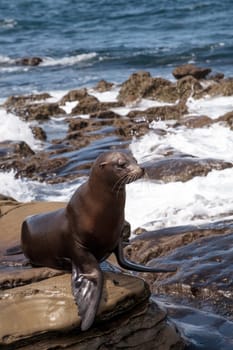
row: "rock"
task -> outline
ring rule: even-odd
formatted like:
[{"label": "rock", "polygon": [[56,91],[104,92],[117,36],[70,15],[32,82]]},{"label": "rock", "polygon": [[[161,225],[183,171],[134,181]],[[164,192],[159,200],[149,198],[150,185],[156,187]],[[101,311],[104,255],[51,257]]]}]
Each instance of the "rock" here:
[{"label": "rock", "polygon": [[87,89],[85,88],[81,89],[78,89],[69,91],[67,94],[63,96],[59,103],[60,105],[64,105],[67,102],[78,101],[82,99],[87,97],[88,96]]},{"label": "rock", "polygon": [[25,120],[38,120],[42,121],[44,120],[48,120],[50,116],[59,115],[64,115],[64,110],[59,107],[58,103],[51,103],[45,102],[41,103],[41,100],[46,100],[51,96],[46,93],[44,94],[33,95],[23,96],[12,96],[7,99],[3,105],[7,111],[17,115],[21,117]]},{"label": "rock", "polygon": [[74,115],[75,114],[89,114],[107,110],[111,108],[115,108],[121,106],[121,104],[117,102],[100,102],[96,97],[87,94],[86,96],[79,100],[79,103],[73,108],[71,113]]},{"label": "rock", "polygon": [[17,115],[21,116],[23,119],[28,121],[31,120],[45,121],[49,119],[49,117],[54,116],[64,115],[64,110],[59,107],[57,103],[42,103],[44,104],[30,105],[24,107],[24,108],[17,110]]},{"label": "rock", "polygon": [[205,310],[215,312],[231,320],[233,313],[232,303],[233,293],[233,285],[231,273],[232,257],[231,249],[233,240],[233,222],[230,220],[226,221],[220,221],[207,224],[174,227],[143,233],[132,240],[130,245],[125,248],[128,257],[134,261],[156,267],[156,266],[177,267],[177,273],[157,274],[143,274],[143,276],[150,285],[154,293],[168,295],[181,303],[185,303]]},{"label": "rock", "polygon": [[123,83],[119,92],[118,99],[119,101],[125,103],[123,104],[128,104],[133,102],[139,99],[141,99],[146,90],[151,86],[153,82],[153,78],[151,76],[149,72],[142,71],[138,71],[140,72],[134,73]]},{"label": "rock", "polygon": [[151,303],[147,300],[150,294],[147,284],[141,279],[128,274],[104,270],[104,290],[94,326],[88,332],[79,332],[80,320],[71,290],[71,275],[61,271],[45,268],[33,268],[28,265],[23,254],[5,256],[6,249],[19,243],[20,227],[24,218],[29,215],[64,207],[65,203],[17,203],[13,206],[5,205],[3,200],[0,205],[3,214],[0,218],[0,267],[1,271],[0,282],[0,347],[5,350],[14,348],[21,349],[41,349],[62,348],[97,349],[109,347],[113,348],[150,349],[173,350],[184,350],[185,344],[176,328],[167,322],[166,309],[157,306],[156,302]]},{"label": "rock", "polygon": [[42,128],[38,126],[34,126],[32,127],[31,127],[33,134],[35,138],[40,140],[42,141],[46,141],[47,138],[46,133],[43,129],[44,128]]},{"label": "rock", "polygon": [[0,143],[0,154],[2,159],[7,159],[11,158],[15,156],[20,157],[26,157],[31,156],[35,154],[33,150],[28,146],[26,142],[22,141],[3,141],[1,142]]},{"label": "rock", "polygon": [[195,77],[189,75],[179,79],[177,83],[177,92],[179,96],[182,101],[186,102],[187,100],[190,96],[194,96],[203,91],[203,89],[200,83]]},{"label": "rock", "polygon": [[216,122],[221,122],[226,124],[231,128],[229,129],[233,130],[233,111],[231,112],[229,112],[218,118],[217,118]]},{"label": "rock", "polygon": [[161,78],[153,78],[151,84],[147,87],[142,95],[143,98],[149,98],[147,99],[157,100],[169,103],[174,103],[179,99],[179,95],[177,90],[176,85],[168,80]]},{"label": "rock", "polygon": [[208,86],[198,93],[195,96],[196,99],[202,98],[208,96],[213,96],[211,97],[220,96],[233,96],[233,78],[227,78],[229,79],[224,79],[213,81],[208,84]]},{"label": "rock", "polygon": [[20,107],[24,106],[24,105],[33,103],[38,101],[45,100],[51,97],[52,96],[47,93],[40,93],[42,94],[37,94],[17,96],[11,96],[7,98],[3,105],[8,111],[11,111]]},{"label": "rock", "polygon": [[182,125],[186,126],[188,128],[198,128],[207,127],[213,124],[214,122],[214,120],[207,116],[202,116],[189,116],[179,119],[179,121],[173,125],[175,126],[173,127],[178,127]]},{"label": "rock", "polygon": [[186,76],[190,75],[197,79],[205,79],[207,75],[211,72],[211,69],[209,68],[201,68],[196,66],[192,64],[186,64],[175,68],[172,73],[173,75],[176,79],[180,79]]},{"label": "rock", "polygon": [[106,81],[104,80],[100,80],[96,86],[95,85],[94,89],[100,92],[105,92],[111,90],[111,88],[112,88],[114,84]]},{"label": "rock", "polygon": [[128,113],[127,117],[131,119],[138,118],[146,118],[150,123],[154,120],[178,120],[184,115],[188,113],[188,110],[186,104],[182,102],[179,103],[174,105],[168,105],[148,108],[147,110],[141,111],[135,110]]},{"label": "rock", "polygon": [[173,158],[168,157],[166,158],[160,159],[152,163],[143,164],[147,174],[150,179],[160,180],[166,183],[169,182],[181,181],[184,182],[189,180],[196,176],[205,176],[214,169],[216,170],[220,170],[233,167],[233,164],[230,162],[226,162],[221,160],[213,159],[202,159],[186,157]]},{"label": "rock", "polygon": [[39,57],[25,57],[20,59],[19,59],[15,62],[18,64],[29,66],[36,66],[43,62],[43,59]]}]

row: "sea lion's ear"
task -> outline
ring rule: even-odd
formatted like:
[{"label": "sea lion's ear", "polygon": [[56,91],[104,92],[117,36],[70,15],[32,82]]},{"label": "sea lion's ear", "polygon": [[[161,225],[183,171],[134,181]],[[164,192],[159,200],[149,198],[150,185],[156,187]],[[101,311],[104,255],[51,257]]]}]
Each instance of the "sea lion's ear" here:
[{"label": "sea lion's ear", "polygon": [[103,162],[99,164],[99,166],[100,168],[104,168],[105,165],[107,165],[107,162]]}]

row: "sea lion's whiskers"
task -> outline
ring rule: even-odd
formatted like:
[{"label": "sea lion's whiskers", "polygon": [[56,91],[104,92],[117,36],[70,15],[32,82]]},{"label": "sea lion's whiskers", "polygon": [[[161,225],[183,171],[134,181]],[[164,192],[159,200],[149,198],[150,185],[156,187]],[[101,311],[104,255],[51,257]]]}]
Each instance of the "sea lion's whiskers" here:
[{"label": "sea lion's whiskers", "polygon": [[118,191],[118,187],[121,187],[123,183],[123,181],[128,175],[129,174],[125,174],[119,178],[113,186],[112,189],[113,193],[117,188]]}]

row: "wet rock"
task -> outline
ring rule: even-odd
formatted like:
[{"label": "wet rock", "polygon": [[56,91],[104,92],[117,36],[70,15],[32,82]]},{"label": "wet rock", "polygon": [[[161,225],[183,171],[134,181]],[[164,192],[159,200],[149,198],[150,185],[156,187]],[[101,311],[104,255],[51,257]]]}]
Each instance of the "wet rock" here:
[{"label": "wet rock", "polygon": [[77,89],[69,91],[66,95],[64,95],[60,101],[60,105],[64,105],[67,102],[78,101],[82,99],[87,97],[88,96],[87,89],[85,88],[81,89]]},{"label": "wet rock", "polygon": [[100,102],[96,97],[87,94],[86,96],[79,100],[79,102],[72,110],[72,114],[89,114],[107,110],[111,108],[115,108],[120,106],[121,104],[117,102]]},{"label": "wet rock", "polygon": [[46,133],[43,128],[42,128],[38,126],[35,126],[31,127],[33,134],[36,139],[38,139],[42,141],[46,141],[47,138]]},{"label": "wet rock", "polygon": [[173,75],[176,79],[180,79],[186,76],[190,75],[197,79],[205,79],[207,75],[211,72],[211,69],[209,68],[204,68],[198,67],[192,64],[186,64],[175,68],[172,73]]},{"label": "wet rock", "polygon": [[233,225],[232,220],[209,223],[197,226],[187,226],[173,227],[145,233],[143,233],[131,241],[131,245],[127,246],[125,249],[130,259],[134,261],[146,264],[152,266],[177,266],[177,272],[164,274],[144,274],[143,276],[151,286],[153,292],[157,294],[171,295],[181,302],[192,305],[199,308],[217,313],[231,319],[233,314],[233,306],[232,302],[233,294],[233,282],[231,274],[232,259]]},{"label": "wet rock", "polygon": [[231,112],[229,112],[218,118],[217,118],[216,122],[221,122],[226,124],[231,128],[229,129],[233,130],[233,111]]},{"label": "wet rock", "polygon": [[205,176],[214,169],[217,170],[221,170],[233,167],[233,163],[214,159],[203,159],[183,157],[176,158],[172,157],[172,158],[166,157],[168,158],[161,159],[149,164],[143,164],[147,174],[150,179],[160,180],[166,183],[169,182],[181,181],[184,182],[189,180],[196,176]]},{"label": "wet rock", "polygon": [[202,98],[206,96],[213,96],[211,97],[220,96],[232,96],[233,94],[233,78],[230,78],[226,79],[222,79],[218,81],[212,81],[207,87],[203,89],[203,91],[198,94],[196,94],[195,98]]},{"label": "wet rock", "polygon": [[64,110],[59,107],[58,103],[54,103],[42,102],[40,101],[48,99],[50,95],[45,93],[45,94],[32,95],[20,96],[12,96],[7,99],[3,105],[7,111],[17,115],[21,117],[25,120],[40,120],[38,121],[48,120],[50,116],[60,115],[64,115]]},{"label": "wet rock", "polygon": [[175,103],[179,98],[180,97],[178,91],[176,87],[176,84],[173,83],[168,80],[161,78],[153,78],[152,81],[145,90],[142,95],[143,98],[149,98],[147,99],[157,100],[169,103]]},{"label": "wet rock", "polygon": [[92,113],[90,116],[90,118],[108,119],[118,119],[123,118],[120,115],[111,110],[107,110],[105,111],[100,111],[96,113]]},{"label": "wet rock", "polygon": [[43,59],[39,57],[25,57],[20,59],[19,59],[15,62],[18,64],[28,66],[36,66],[43,62]]},{"label": "wet rock", "polygon": [[64,115],[64,110],[59,107],[57,103],[42,103],[44,104],[31,105],[23,107],[25,108],[19,109],[17,111],[17,115],[21,116],[24,120],[28,121],[30,120],[45,121],[49,119],[49,117],[54,116]]},{"label": "wet rock", "polygon": [[26,95],[18,96],[11,96],[7,98],[3,105],[7,110],[8,111],[13,111],[13,110],[26,105],[27,104],[29,104],[34,103],[38,101],[45,100],[51,97],[52,96],[47,93],[43,93],[39,94]]},{"label": "wet rock", "polygon": [[177,92],[179,96],[182,101],[186,102],[187,100],[190,96],[194,96],[199,93],[203,91],[203,89],[201,85],[197,79],[194,77],[189,75],[179,79],[177,83]]},{"label": "wet rock", "polygon": [[189,116],[182,118],[176,123],[175,122],[174,127],[178,127],[182,125],[186,126],[188,128],[198,128],[207,127],[214,123],[214,120],[207,116],[202,116]]},{"label": "wet rock", "polygon": [[127,114],[127,117],[131,119],[138,118],[146,118],[149,122],[161,120],[178,120],[184,115],[188,113],[188,111],[187,107],[185,103],[182,102],[174,105],[168,105],[148,108],[147,110],[142,111],[136,110],[132,111]]},{"label": "wet rock", "polygon": [[26,157],[31,156],[35,154],[33,150],[28,146],[26,142],[22,141],[4,141],[0,142],[0,155],[2,159],[9,159],[15,156],[22,157]]},{"label": "wet rock", "polygon": [[94,89],[100,92],[105,92],[111,90],[111,88],[112,88],[114,84],[106,81],[104,80],[100,80],[96,86],[95,85]]},{"label": "wet rock", "polygon": [[146,90],[152,85],[153,79],[150,74],[149,72],[141,71],[134,73],[123,83],[119,92],[118,99],[119,101],[125,103],[123,104],[128,104],[133,102],[139,99],[141,99]]}]

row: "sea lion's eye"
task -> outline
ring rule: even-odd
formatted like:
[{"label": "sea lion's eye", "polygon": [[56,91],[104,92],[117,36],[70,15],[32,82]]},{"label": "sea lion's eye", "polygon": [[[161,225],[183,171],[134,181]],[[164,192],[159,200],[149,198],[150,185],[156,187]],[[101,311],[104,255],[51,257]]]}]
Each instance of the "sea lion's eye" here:
[{"label": "sea lion's eye", "polygon": [[127,162],[123,161],[119,161],[117,164],[117,167],[121,169],[125,169],[127,166]]}]

